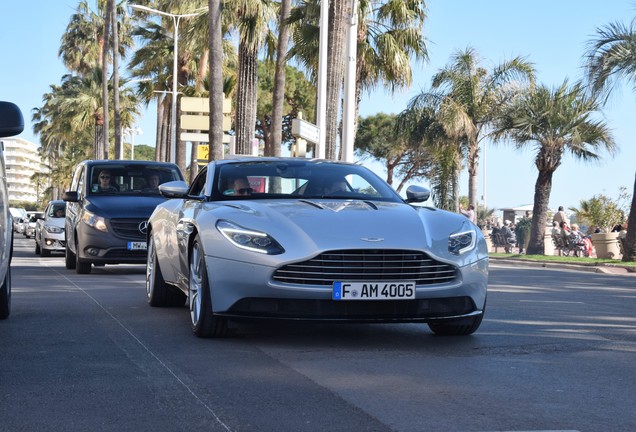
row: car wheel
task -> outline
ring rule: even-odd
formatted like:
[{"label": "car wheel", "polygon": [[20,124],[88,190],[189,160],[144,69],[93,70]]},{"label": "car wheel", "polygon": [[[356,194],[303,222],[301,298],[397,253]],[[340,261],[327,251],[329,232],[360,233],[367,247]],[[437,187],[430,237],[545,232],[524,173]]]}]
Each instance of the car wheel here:
[{"label": "car wheel", "polygon": [[217,338],[226,336],[228,332],[227,323],[227,319],[213,315],[209,284],[203,248],[198,234],[193,243],[190,251],[189,270],[189,303],[191,320],[193,332],[199,337],[206,338],[212,337]]},{"label": "car wheel", "polygon": [[41,252],[40,246],[36,239],[35,244],[35,254],[40,256]]},{"label": "car wheel", "polygon": [[456,336],[469,335],[475,332],[479,328],[483,318],[483,313],[477,316],[469,318],[464,318],[457,320],[453,320],[437,322],[429,322],[428,325],[431,330],[437,335],[444,336]]},{"label": "car wheel", "polygon": [[151,235],[148,244],[148,249],[146,279],[146,286],[147,298],[149,305],[156,307],[167,306],[183,306],[187,297],[182,292],[175,289],[166,284],[163,277],[159,266],[153,238]]},{"label": "car wheel", "polygon": [[66,241],[65,252],[65,263],[66,269],[72,270],[75,269],[76,263],[76,258],[74,253],[70,250],[68,241]]},{"label": "car wheel", "polygon": [[11,297],[11,269],[8,265],[7,272],[5,278],[0,287],[0,319],[6,319],[10,315]]},{"label": "car wheel", "polygon": [[50,257],[51,255],[51,251],[47,249],[43,248],[41,250],[41,256],[44,257]]},{"label": "car wheel", "polygon": [[[75,269],[77,274],[90,274],[92,269],[91,267],[91,263],[90,262],[86,262],[80,261],[79,255],[77,252],[75,255]],[[76,242],[76,251],[79,251],[78,246]]]}]

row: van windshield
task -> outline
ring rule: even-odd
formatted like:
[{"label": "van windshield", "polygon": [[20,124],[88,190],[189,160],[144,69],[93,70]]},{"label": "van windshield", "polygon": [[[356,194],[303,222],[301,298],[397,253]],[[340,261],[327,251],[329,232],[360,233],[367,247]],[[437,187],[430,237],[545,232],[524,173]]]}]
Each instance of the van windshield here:
[{"label": "van windshield", "polygon": [[145,166],[137,164],[133,165],[120,164],[122,165],[108,164],[110,165],[96,165],[91,168],[89,192],[92,195],[159,195],[159,191],[158,186],[163,183],[182,179],[176,167],[164,166],[159,166],[151,164]]}]

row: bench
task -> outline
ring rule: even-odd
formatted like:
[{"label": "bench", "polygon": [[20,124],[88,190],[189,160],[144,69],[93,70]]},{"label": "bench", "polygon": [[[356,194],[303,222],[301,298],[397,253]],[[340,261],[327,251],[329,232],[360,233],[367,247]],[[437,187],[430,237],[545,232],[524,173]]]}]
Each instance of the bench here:
[{"label": "bench", "polygon": [[511,253],[513,244],[509,243],[503,233],[498,232],[490,235],[492,243],[496,253],[498,253],[498,248],[503,247],[505,253]]}]

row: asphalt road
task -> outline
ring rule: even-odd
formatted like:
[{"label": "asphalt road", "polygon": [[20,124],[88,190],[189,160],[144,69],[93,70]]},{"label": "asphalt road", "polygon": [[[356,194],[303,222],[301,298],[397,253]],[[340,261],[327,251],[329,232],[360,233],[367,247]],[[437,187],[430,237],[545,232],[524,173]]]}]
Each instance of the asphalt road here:
[{"label": "asphalt road", "polygon": [[480,330],[472,337],[435,337],[425,325],[350,325],[279,323],[240,324],[232,338],[205,341],[191,335],[187,308],[150,308],[145,301],[144,266],[105,266],[86,276],[65,269],[62,255],[42,259],[33,254],[33,240],[16,239],[13,265],[13,309],[8,321],[0,321],[0,431],[476,431],[636,431],[636,373],[636,277],[496,265],[491,267],[488,312]]}]

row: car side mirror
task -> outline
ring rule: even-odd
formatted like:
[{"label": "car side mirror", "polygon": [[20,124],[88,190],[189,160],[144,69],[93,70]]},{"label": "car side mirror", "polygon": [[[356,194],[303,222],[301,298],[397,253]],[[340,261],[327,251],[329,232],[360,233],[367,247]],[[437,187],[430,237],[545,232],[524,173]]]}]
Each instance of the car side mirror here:
[{"label": "car side mirror", "polygon": [[429,199],[430,195],[430,190],[426,188],[416,185],[412,185],[407,188],[406,193],[407,197],[406,201],[407,203],[416,202],[423,202]]},{"label": "car side mirror", "polygon": [[18,106],[10,102],[0,101],[0,137],[8,137],[20,134],[24,128],[24,120],[21,111]]},{"label": "car side mirror", "polygon": [[77,191],[65,191],[63,194],[62,199],[67,202],[79,202],[79,195]]}]

